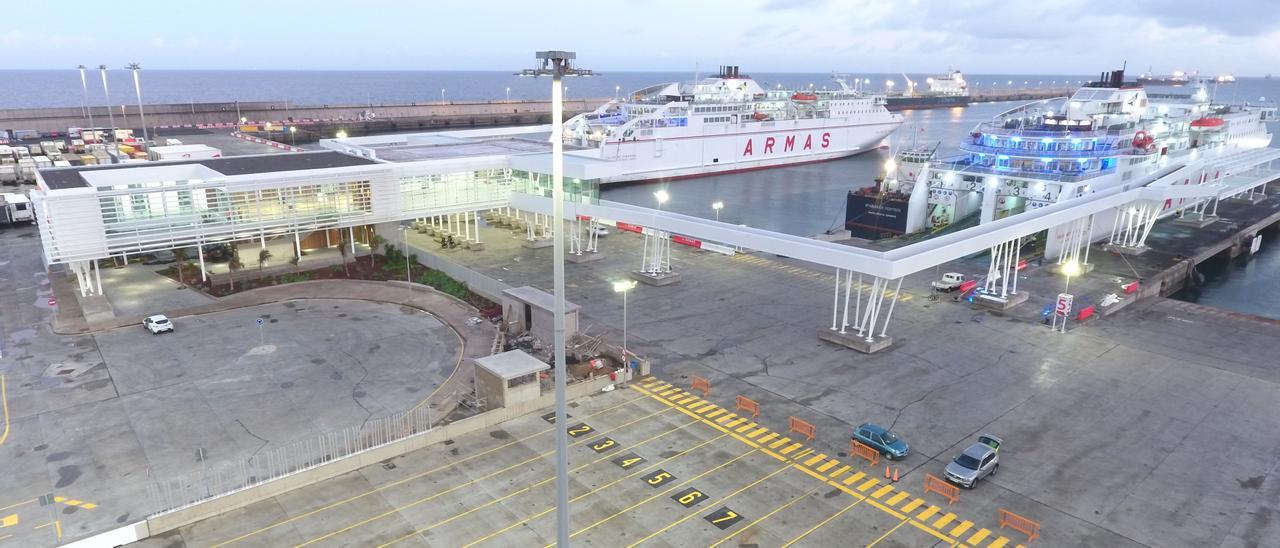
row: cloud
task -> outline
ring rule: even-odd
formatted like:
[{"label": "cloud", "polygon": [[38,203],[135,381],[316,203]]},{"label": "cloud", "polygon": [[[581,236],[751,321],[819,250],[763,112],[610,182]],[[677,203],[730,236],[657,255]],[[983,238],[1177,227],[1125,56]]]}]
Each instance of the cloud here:
[{"label": "cloud", "polygon": [[764,11],[780,11],[822,7],[828,0],[767,0],[760,8]]}]

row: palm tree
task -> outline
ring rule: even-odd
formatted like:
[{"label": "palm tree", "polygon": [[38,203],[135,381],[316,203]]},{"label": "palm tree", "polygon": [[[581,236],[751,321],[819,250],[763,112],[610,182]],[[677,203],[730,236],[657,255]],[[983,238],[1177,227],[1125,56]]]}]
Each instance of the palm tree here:
[{"label": "palm tree", "polygon": [[185,285],[184,276],[184,270],[186,266],[186,262],[188,258],[186,248],[179,248],[174,250],[174,256],[176,260],[175,265],[177,272],[180,285]]},{"label": "palm tree", "polygon": [[350,276],[348,264],[348,258],[351,253],[350,246],[350,241],[345,237],[340,240],[339,248],[342,259],[342,263],[345,276],[349,278]]},{"label": "palm tree", "polygon": [[234,278],[237,272],[243,269],[244,266],[239,255],[238,250],[235,246],[232,246],[230,258],[228,263],[230,286],[231,291],[235,292],[234,282]]},{"label": "palm tree", "polygon": [[271,252],[268,249],[264,248],[260,250],[258,258],[259,272],[260,273],[259,278],[261,279],[263,276],[263,270],[272,256]]}]

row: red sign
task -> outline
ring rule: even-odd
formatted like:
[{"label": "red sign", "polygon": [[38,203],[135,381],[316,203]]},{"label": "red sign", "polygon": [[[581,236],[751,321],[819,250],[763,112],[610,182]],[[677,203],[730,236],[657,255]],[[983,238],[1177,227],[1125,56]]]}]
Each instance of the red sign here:
[{"label": "red sign", "polygon": [[56,306],[57,302],[55,298],[49,298],[48,301],[48,305],[51,307]]},{"label": "red sign", "polygon": [[701,243],[699,240],[692,239],[685,236],[676,235],[672,235],[671,240],[676,243],[697,248],[700,247]]},{"label": "red sign", "polygon": [[643,227],[640,226],[622,222],[618,221],[616,225],[619,230],[623,230],[638,233],[643,233]]}]

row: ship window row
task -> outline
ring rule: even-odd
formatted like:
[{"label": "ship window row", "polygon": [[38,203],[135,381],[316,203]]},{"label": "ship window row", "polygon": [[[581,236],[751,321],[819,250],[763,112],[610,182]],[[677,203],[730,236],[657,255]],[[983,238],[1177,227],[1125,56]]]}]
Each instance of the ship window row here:
[{"label": "ship window row", "polygon": [[736,112],[741,109],[737,106],[705,106],[701,107],[694,107],[694,113],[704,113],[727,112]]},{"label": "ship window row", "polygon": [[979,154],[969,155],[971,165],[983,166],[996,169],[1007,169],[1012,171],[1044,173],[1081,173],[1100,169],[1104,170],[1116,167],[1117,159],[1113,158],[1094,159],[1074,158],[1064,159],[1007,157],[1002,155],[995,156]]},{"label": "ship window row", "polygon": [[707,117],[703,117],[703,123],[725,123],[731,121],[732,117],[728,116],[711,116]]},{"label": "ship window row", "polygon": [[1100,142],[1095,138],[1084,139],[1076,138],[1068,140],[1058,139],[1047,140],[1042,139],[1014,137],[1004,137],[992,135],[983,135],[980,144],[996,148],[1051,152],[1056,151],[1079,151],[1112,150],[1116,149],[1116,143],[1110,139]]}]

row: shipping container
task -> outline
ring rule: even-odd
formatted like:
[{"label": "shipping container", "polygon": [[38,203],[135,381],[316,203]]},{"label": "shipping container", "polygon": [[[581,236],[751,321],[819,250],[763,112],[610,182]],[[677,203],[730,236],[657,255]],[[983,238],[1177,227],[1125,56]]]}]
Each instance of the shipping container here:
[{"label": "shipping container", "polygon": [[0,182],[16,182],[18,179],[18,166],[15,164],[5,164],[0,166]]},{"label": "shipping container", "polygon": [[14,139],[21,140],[32,140],[39,139],[41,136],[39,131],[31,130],[14,130]]},{"label": "shipping container", "polygon": [[97,157],[91,154],[80,155],[80,160],[83,165],[97,165],[98,161]]}]

